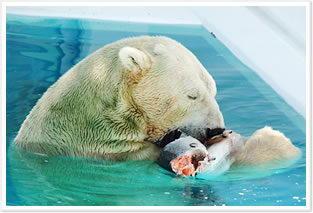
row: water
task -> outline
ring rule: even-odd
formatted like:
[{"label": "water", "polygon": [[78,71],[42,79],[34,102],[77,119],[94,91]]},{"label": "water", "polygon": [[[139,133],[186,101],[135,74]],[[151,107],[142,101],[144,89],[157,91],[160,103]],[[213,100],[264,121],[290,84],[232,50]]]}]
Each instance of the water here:
[{"label": "water", "polygon": [[[305,119],[295,111],[250,69],[239,61],[220,41],[200,26],[178,26],[97,21],[93,20],[63,19],[7,15],[7,104],[7,177],[7,205],[12,206],[81,205],[85,206],[104,205],[199,205],[207,206],[218,205],[245,206],[306,206],[305,151]],[[255,130],[268,125],[285,133],[303,152],[302,157],[293,165],[278,169],[234,168],[222,176],[212,180],[178,177],[164,170],[152,161],[113,162],[97,160],[57,156],[51,157],[25,152],[16,148],[12,141],[26,116],[45,90],[51,85],[66,71],[90,53],[104,45],[126,37],[140,35],[164,35],[179,41],[193,52],[216,80],[218,90],[217,99],[224,116],[227,128],[247,136],[252,134]]]}]

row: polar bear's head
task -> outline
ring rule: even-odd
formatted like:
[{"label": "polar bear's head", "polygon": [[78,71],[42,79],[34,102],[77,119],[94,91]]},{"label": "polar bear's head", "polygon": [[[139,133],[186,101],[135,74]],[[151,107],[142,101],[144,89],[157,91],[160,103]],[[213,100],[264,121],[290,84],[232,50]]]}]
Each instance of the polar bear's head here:
[{"label": "polar bear's head", "polygon": [[224,122],[223,117],[215,98],[217,91],[215,82],[211,76],[194,55],[186,48],[174,40],[164,37],[144,37],[140,40],[136,40],[128,46],[121,47],[119,51],[119,59],[124,73],[126,73],[127,83],[128,99],[131,99],[131,104],[136,106],[136,109],[142,112],[145,119],[145,127],[146,140],[154,142],[158,140],[171,131],[179,128],[188,134],[202,141],[216,134],[219,134],[224,128]]}]

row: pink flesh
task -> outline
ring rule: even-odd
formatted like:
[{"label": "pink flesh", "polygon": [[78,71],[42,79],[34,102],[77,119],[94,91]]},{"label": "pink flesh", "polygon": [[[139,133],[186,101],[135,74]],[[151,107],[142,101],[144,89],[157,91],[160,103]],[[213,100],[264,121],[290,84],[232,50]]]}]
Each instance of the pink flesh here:
[{"label": "pink flesh", "polygon": [[177,175],[190,176],[195,176],[197,172],[200,172],[204,170],[207,166],[210,160],[209,156],[202,161],[198,161],[198,166],[196,170],[194,166],[192,163],[192,156],[188,155],[189,154],[185,154],[178,157],[171,161],[171,165],[172,169]]},{"label": "pink flesh", "polygon": [[172,170],[177,174],[179,175],[188,176],[195,176],[195,170],[194,166],[191,162],[191,156],[187,155],[183,155],[171,161]]}]

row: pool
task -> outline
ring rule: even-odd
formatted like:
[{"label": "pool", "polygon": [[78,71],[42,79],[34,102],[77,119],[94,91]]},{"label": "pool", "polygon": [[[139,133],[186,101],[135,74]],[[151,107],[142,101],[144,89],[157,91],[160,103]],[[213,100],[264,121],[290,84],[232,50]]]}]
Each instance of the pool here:
[{"label": "pool", "polygon": [[[305,119],[291,107],[268,85],[252,70],[237,59],[216,37],[201,26],[193,25],[163,25],[105,21],[22,16],[9,14],[7,18],[7,40],[6,109],[7,113],[6,146],[7,157],[6,192],[7,206],[155,206],[223,206],[306,206],[306,201],[306,148]],[[23,121],[29,112],[48,87],[70,68],[86,56],[104,45],[123,38],[141,35],[164,35],[177,40],[193,52],[214,78],[218,87],[217,100],[224,116],[226,127],[246,136],[251,135],[254,131],[267,125],[284,132],[303,153],[301,157],[295,164],[274,170],[253,170],[249,168],[230,169],[227,173],[212,180],[178,177],[162,169],[154,161],[139,161],[115,162],[58,156],[49,157],[19,150],[12,143]]]}]

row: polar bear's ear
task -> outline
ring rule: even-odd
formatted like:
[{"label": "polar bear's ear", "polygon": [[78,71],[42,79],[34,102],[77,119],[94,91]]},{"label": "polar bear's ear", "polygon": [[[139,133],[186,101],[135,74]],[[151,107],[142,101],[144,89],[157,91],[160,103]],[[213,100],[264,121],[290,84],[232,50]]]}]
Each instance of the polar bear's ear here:
[{"label": "polar bear's ear", "polygon": [[123,47],[119,52],[119,58],[122,64],[127,70],[135,72],[138,72],[149,69],[150,68],[152,63],[151,59],[148,55],[141,51],[135,48],[126,46],[128,47]]}]

